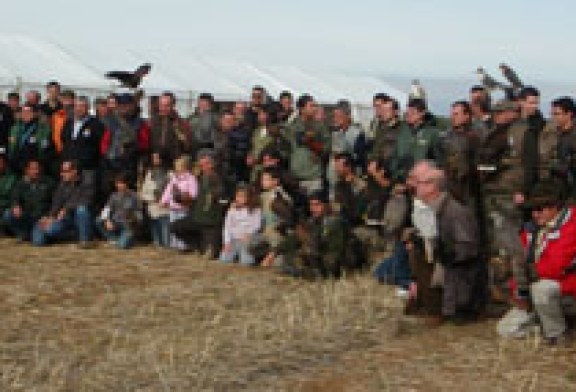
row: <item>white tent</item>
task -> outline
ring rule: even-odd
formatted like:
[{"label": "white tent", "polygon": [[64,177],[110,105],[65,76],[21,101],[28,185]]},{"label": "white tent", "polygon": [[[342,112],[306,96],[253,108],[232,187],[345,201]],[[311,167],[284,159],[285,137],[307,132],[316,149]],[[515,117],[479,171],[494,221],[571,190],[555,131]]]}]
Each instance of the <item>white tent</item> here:
[{"label": "white tent", "polygon": [[341,99],[349,99],[360,122],[366,122],[371,115],[372,96],[378,92],[387,93],[402,102],[406,101],[406,94],[375,78],[305,70],[292,66],[277,66],[251,63],[226,59],[218,59],[168,49],[143,51],[117,49],[106,46],[96,47],[59,46],[45,41],[23,36],[0,36],[0,50],[3,55],[0,59],[0,88],[5,92],[14,89],[42,88],[49,80],[57,80],[65,86],[91,96],[105,95],[119,87],[116,83],[104,78],[105,72],[113,70],[130,70],[145,62],[151,62],[153,66],[152,72],[144,81],[142,86],[147,94],[156,94],[168,90],[175,93],[181,104],[178,108],[186,114],[190,112],[198,95],[203,92],[211,92],[217,100],[231,101],[248,99],[253,85],[262,85],[274,97],[284,90],[290,91],[296,96],[305,93],[312,94],[321,104],[331,104]]}]

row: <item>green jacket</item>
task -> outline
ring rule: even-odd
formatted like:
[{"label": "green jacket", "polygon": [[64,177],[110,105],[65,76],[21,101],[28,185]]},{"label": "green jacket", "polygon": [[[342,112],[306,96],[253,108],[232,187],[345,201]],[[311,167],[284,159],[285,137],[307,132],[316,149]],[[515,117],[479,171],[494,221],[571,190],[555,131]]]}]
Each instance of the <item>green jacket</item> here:
[{"label": "green jacket", "polygon": [[399,132],[390,168],[394,180],[399,181],[404,181],[410,169],[416,161],[427,159],[435,160],[439,164],[443,162],[442,142],[438,129],[425,124],[418,128],[414,129],[408,126],[404,126]]},{"label": "green jacket", "polygon": [[272,138],[269,133],[262,134],[262,128],[258,127],[253,133],[251,141],[252,143],[252,147],[250,153],[255,159],[259,159],[261,153],[264,149],[270,142]]},{"label": "green jacket", "polygon": [[6,173],[0,175],[0,211],[3,211],[11,206],[11,198],[12,192],[17,181],[17,177],[13,174],[9,172],[4,172]]},{"label": "green jacket", "polygon": [[323,158],[330,150],[330,135],[327,128],[322,122],[316,121],[309,121],[305,122],[299,117],[286,127],[286,136],[292,147],[290,158],[290,169],[293,175],[299,180],[313,180],[321,178],[323,167],[322,162]]},{"label": "green jacket", "polygon": [[13,189],[11,207],[20,206],[25,213],[34,219],[38,219],[48,212],[51,205],[52,195],[56,185],[54,181],[48,177],[42,177],[33,183],[24,178],[22,178]]},{"label": "green jacket", "polygon": [[224,185],[220,177],[215,175],[209,177],[202,174],[198,176],[198,193],[196,198],[192,203],[189,212],[195,222],[203,226],[221,226],[224,214],[224,207],[221,201],[224,194]]},{"label": "green jacket", "polygon": [[52,140],[52,131],[48,124],[42,121],[37,121],[35,130],[32,135],[27,134],[26,125],[20,121],[11,127],[8,145],[8,155],[15,165],[21,168],[25,165],[26,161],[32,157],[37,158],[44,164],[49,164],[54,162],[50,162],[54,156],[54,152]]}]

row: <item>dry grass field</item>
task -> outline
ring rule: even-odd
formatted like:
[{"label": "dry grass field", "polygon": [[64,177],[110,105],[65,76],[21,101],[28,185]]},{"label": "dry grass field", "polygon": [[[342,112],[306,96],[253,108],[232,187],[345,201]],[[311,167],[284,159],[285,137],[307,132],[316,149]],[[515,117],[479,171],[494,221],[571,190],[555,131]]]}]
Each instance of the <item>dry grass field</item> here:
[{"label": "dry grass field", "polygon": [[367,277],[353,277],[336,282],[311,283],[283,277],[269,271],[224,265],[185,255],[143,247],[126,252],[102,247],[95,250],[79,250],[67,245],[38,249],[0,239],[0,391],[327,391],[576,391],[576,348],[550,349],[536,337],[520,341],[503,341],[496,338],[493,320],[466,327],[446,326],[428,331],[415,320],[401,315],[401,303],[394,298],[393,291]]}]

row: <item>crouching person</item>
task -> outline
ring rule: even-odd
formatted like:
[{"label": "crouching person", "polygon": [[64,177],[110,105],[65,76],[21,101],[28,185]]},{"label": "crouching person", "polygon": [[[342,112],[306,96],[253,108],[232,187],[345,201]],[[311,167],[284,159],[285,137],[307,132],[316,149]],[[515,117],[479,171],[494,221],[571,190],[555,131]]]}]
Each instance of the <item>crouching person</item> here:
[{"label": "crouching person", "polygon": [[123,249],[127,249],[133,246],[136,226],[140,212],[138,199],[136,193],[129,189],[127,174],[122,173],[115,176],[114,180],[115,184],[115,191],[109,198],[96,224],[97,229],[106,240],[114,244],[119,248]]},{"label": "crouching person", "polygon": [[61,180],[54,193],[50,209],[47,215],[43,216],[34,226],[32,234],[32,243],[36,246],[43,246],[50,242],[72,237],[75,233],[80,248],[87,248],[91,247],[93,221],[91,210],[94,191],[92,183],[83,182],[79,175],[77,164],[73,161],[67,160],[62,163],[60,170]]},{"label": "crouching person", "polygon": [[523,231],[521,237],[527,256],[522,269],[517,267],[514,273],[514,308],[499,322],[498,331],[501,335],[522,337],[526,334],[525,328],[534,318],[529,315],[533,311],[540,324],[545,339],[550,344],[564,343],[568,332],[567,316],[574,316],[574,306],[576,302],[576,208],[564,206],[563,200],[557,189],[561,188],[553,182],[546,181],[536,185],[529,199],[534,225]]},{"label": "crouching person", "polygon": [[311,278],[339,278],[343,268],[347,267],[346,252],[346,231],[344,222],[339,215],[331,212],[327,198],[320,192],[315,192],[309,196],[309,202],[310,218],[303,224],[299,224],[295,234],[297,242],[295,255],[286,271],[298,277]]},{"label": "crouching person", "polygon": [[[433,214],[420,216],[415,209],[413,216],[414,224],[423,232],[430,232],[424,236],[423,245],[424,257],[419,262],[427,263],[430,267],[424,268],[427,281],[423,283],[431,288],[438,288],[440,293],[440,314],[435,318],[429,320],[433,324],[446,319],[459,324],[475,320],[483,310],[486,298],[486,266],[479,256],[479,248],[477,228],[472,211],[454,199],[446,190],[446,181],[444,172],[434,167],[432,163],[425,161],[417,164],[413,171],[416,175],[416,196]],[[416,266],[413,270],[418,280],[422,281],[422,276],[418,277],[422,266]],[[417,297],[423,288],[419,282],[417,288]],[[430,226],[428,230],[422,228]]]},{"label": "crouching person", "polygon": [[292,200],[281,184],[280,175],[280,171],[276,168],[265,168],[260,177],[262,191],[260,197],[262,220],[262,228],[260,232],[253,235],[249,245],[249,253],[264,267],[282,267],[285,261],[285,249],[280,248],[279,245],[285,243],[287,230],[293,225],[295,212]]},{"label": "crouching person", "polygon": [[54,181],[50,178],[42,175],[42,168],[38,160],[33,159],[28,161],[25,167],[24,176],[16,185],[12,193],[12,200],[11,207],[6,210],[3,218],[5,226],[12,233],[21,241],[29,240],[35,223],[50,210],[52,196],[55,186]]}]

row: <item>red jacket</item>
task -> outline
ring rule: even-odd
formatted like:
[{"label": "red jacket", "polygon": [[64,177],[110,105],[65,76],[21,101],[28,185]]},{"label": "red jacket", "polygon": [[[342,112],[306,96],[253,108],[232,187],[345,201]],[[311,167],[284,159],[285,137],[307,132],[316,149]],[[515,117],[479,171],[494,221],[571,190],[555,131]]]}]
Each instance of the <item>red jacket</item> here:
[{"label": "red jacket", "polygon": [[[138,154],[145,155],[149,152],[150,144],[150,129],[149,125],[146,121],[142,121],[139,126],[137,133]],[[106,128],[105,132],[102,138],[100,145],[100,150],[102,155],[105,155],[110,147],[111,141],[111,136],[110,129]]]},{"label": "red jacket", "polygon": [[[569,208],[568,214],[564,218],[557,231],[552,231],[548,233],[544,248],[538,260],[536,260],[535,268],[539,278],[558,281],[560,284],[562,295],[570,295],[576,297],[576,272],[565,273],[565,269],[574,263],[576,258],[576,208]],[[528,249],[532,234],[525,231],[521,234],[523,246]]]}]

